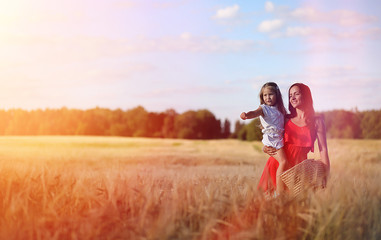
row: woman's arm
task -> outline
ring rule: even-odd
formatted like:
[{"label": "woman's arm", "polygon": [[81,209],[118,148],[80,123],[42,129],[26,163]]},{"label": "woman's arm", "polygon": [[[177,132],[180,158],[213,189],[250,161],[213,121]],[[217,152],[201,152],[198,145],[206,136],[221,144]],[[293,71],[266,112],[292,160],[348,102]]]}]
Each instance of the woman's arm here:
[{"label": "woman's arm", "polygon": [[259,105],[258,109],[254,110],[255,111],[250,111],[246,113],[245,112],[241,113],[240,117],[244,120],[249,119],[255,118],[260,116],[261,114],[263,117],[263,111],[261,107]]},{"label": "woman's arm", "polygon": [[329,175],[330,167],[330,162],[328,154],[327,140],[326,135],[326,130],[323,118],[321,117],[317,117],[315,121],[316,121],[317,138],[318,142],[319,149],[321,160],[324,164],[326,168],[327,177]]}]

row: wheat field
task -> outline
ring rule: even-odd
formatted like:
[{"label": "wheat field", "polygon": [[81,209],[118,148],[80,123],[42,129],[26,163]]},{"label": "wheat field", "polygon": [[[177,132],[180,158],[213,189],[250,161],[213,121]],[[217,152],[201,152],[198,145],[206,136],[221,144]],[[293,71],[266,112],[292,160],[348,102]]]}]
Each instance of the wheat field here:
[{"label": "wheat field", "polygon": [[[47,136],[43,137],[0,137],[0,239],[205,239],[381,239],[381,140],[329,140],[328,144],[331,163],[331,174],[327,189],[307,194],[300,199],[280,198],[266,200],[256,188],[267,158],[262,151],[262,142],[246,142],[235,140],[196,140],[127,138],[109,137],[77,137]],[[317,152],[309,157],[318,158]]]}]

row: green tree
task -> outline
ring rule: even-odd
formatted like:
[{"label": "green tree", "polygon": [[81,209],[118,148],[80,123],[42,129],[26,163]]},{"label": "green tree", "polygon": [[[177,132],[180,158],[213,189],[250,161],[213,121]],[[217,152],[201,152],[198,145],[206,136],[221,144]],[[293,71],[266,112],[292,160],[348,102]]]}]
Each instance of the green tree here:
[{"label": "green tree", "polygon": [[175,128],[175,118],[176,118],[178,114],[175,110],[171,109],[167,109],[165,113],[162,129],[162,136],[166,138],[176,138],[177,136],[177,134]]},{"label": "green tree", "polygon": [[227,119],[225,119],[222,129],[222,136],[220,137],[225,138],[229,138],[231,135],[231,125],[229,120]]},{"label": "green tree", "polygon": [[27,111],[20,109],[13,109],[9,111],[8,111],[11,120],[9,122],[6,128],[5,133],[7,135],[25,135],[27,131],[27,125],[29,117],[29,113]]},{"label": "green tree", "polygon": [[246,130],[246,140],[251,141],[261,141],[263,136],[262,132],[259,118],[256,118],[244,127]]},{"label": "green tree", "polygon": [[208,110],[204,109],[203,110],[199,110],[196,112],[196,116],[197,128],[196,127],[197,134],[197,138],[200,139],[213,139],[220,138],[221,136],[221,124],[220,120],[216,119],[213,113],[212,113]]},{"label": "green tree", "polygon": [[374,110],[370,111],[366,111],[361,114],[361,124],[362,136],[367,139],[381,139],[381,110],[375,111],[377,110]]},{"label": "green tree", "polygon": [[176,134],[178,138],[192,139],[206,139],[221,138],[221,126],[220,121],[216,119],[214,115],[208,110],[201,110],[195,111],[191,110],[177,116],[176,116],[174,125]]},{"label": "green tree", "polygon": [[148,113],[141,105],[137,107],[127,111],[126,115],[127,117],[127,123],[126,121],[128,132],[128,136],[139,137],[144,137],[148,136],[147,128],[148,122]]},{"label": "green tree", "polygon": [[237,138],[241,140],[253,141],[257,140],[256,141],[262,140],[262,132],[260,126],[260,122],[258,118],[256,118],[249,122],[249,124],[238,126],[239,130],[237,134]]},{"label": "green tree", "polygon": [[5,135],[6,133],[7,127],[9,124],[11,120],[9,112],[4,110],[0,110],[0,135]]},{"label": "green tree", "polygon": [[234,131],[231,136],[233,137],[231,138],[237,138],[242,140],[246,140],[246,133],[244,129],[245,123],[241,123],[238,119],[235,123],[235,126]]},{"label": "green tree", "polygon": [[84,113],[82,121],[83,124],[82,129],[84,135],[106,135],[107,130],[109,129],[108,112],[110,110],[99,108],[97,106],[97,108],[86,110]]},{"label": "green tree", "polygon": [[112,112],[112,116],[110,118],[110,123],[109,134],[113,136],[128,136],[129,133],[127,123],[126,125],[127,119],[127,114],[123,111],[121,109],[117,109]]},{"label": "green tree", "polygon": [[149,114],[148,112],[147,131],[147,136],[150,137],[163,137],[162,129],[164,124],[165,116],[166,116],[165,113],[160,113],[150,112]]},{"label": "green tree", "polygon": [[361,132],[361,121],[358,113],[344,110],[335,110],[333,111],[329,111],[324,113],[325,122],[327,131],[327,136],[330,138],[361,138],[362,133]]},{"label": "green tree", "polygon": [[196,112],[192,110],[188,111],[176,116],[174,124],[174,129],[177,135],[177,138],[194,139],[196,139],[197,133],[196,134],[197,129],[196,116]]}]

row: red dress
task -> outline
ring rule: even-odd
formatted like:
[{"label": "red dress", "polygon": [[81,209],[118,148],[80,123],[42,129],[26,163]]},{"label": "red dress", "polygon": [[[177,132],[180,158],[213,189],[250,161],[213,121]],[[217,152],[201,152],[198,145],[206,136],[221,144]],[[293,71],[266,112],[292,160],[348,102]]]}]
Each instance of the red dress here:
[{"label": "red dress", "polygon": [[[295,124],[290,120],[285,124],[284,141],[284,146],[283,148],[286,154],[288,163],[288,168],[292,167],[306,159],[309,151],[313,151],[315,136],[307,126],[300,127]],[[276,172],[279,165],[278,161],[274,158],[270,157],[266,164],[258,185],[258,189],[262,189],[264,191],[272,191],[276,189]]]}]

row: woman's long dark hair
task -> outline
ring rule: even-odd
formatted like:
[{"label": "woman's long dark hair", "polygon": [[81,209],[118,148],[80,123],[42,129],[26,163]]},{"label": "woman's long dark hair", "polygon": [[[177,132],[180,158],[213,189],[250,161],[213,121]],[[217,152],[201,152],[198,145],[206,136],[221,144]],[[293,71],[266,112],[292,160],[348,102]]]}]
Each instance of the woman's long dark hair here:
[{"label": "woman's long dark hair", "polygon": [[290,113],[288,116],[289,120],[290,119],[296,116],[296,110],[290,103],[290,91],[292,87],[297,86],[299,87],[301,93],[303,110],[305,111],[306,121],[307,126],[309,127],[315,138],[316,136],[315,115],[315,111],[313,105],[313,101],[311,92],[310,88],[306,85],[302,83],[294,83],[289,89],[289,95],[288,97],[289,101],[289,105],[288,110],[289,108]]}]

